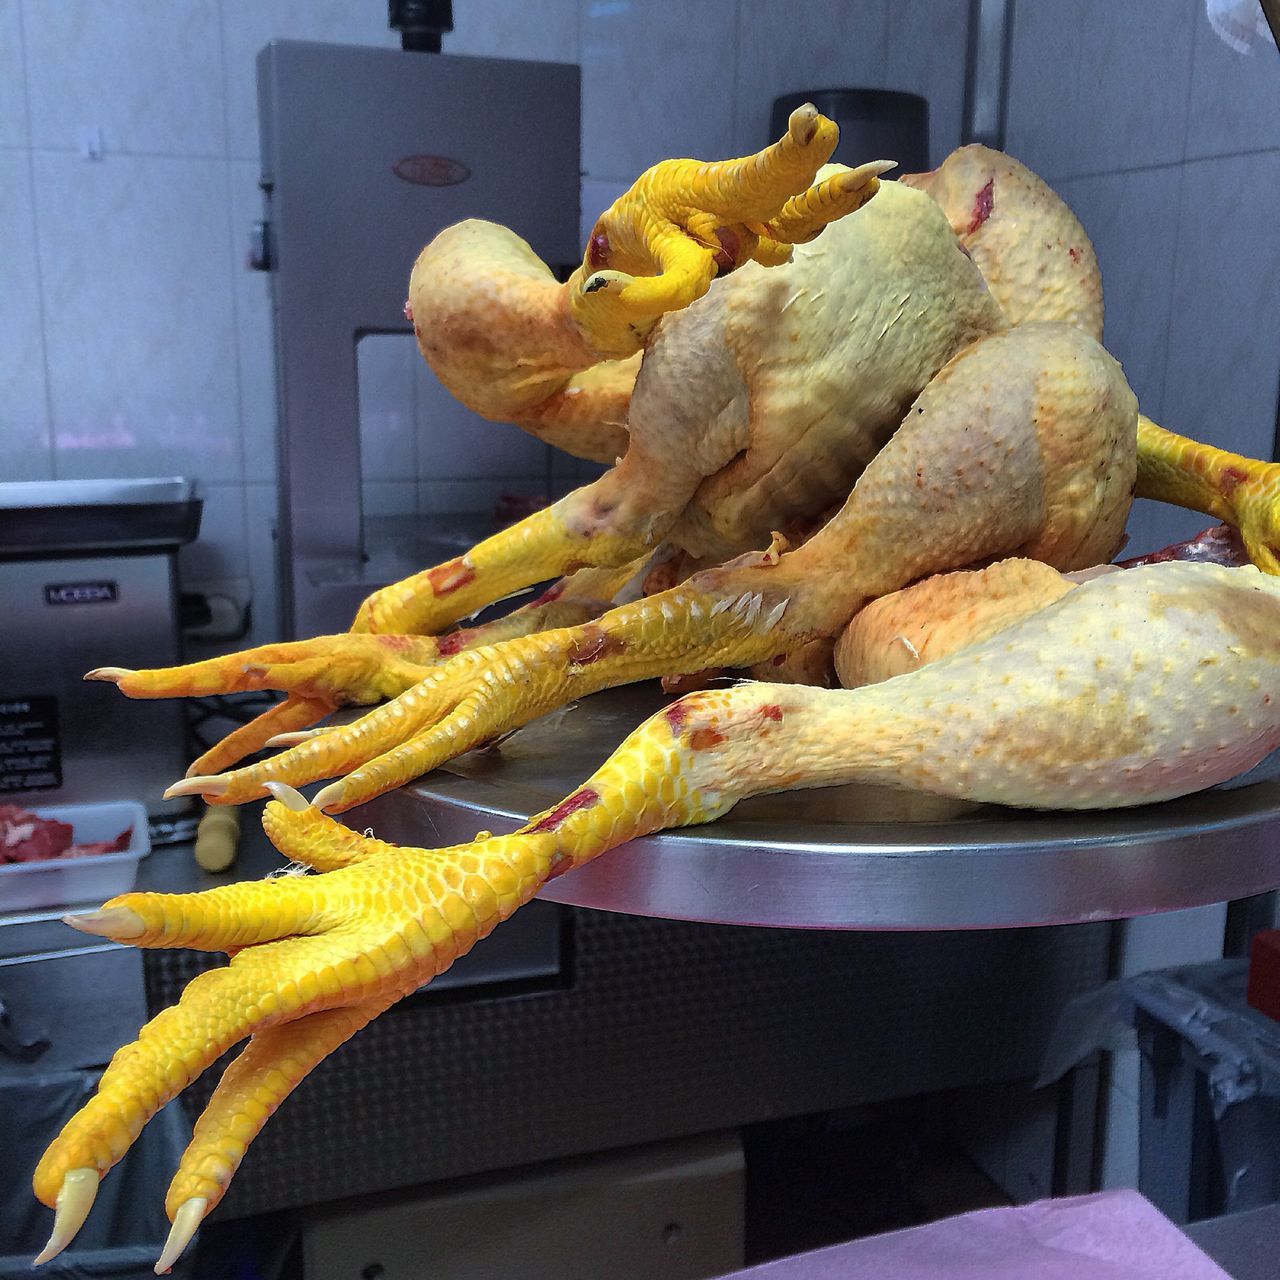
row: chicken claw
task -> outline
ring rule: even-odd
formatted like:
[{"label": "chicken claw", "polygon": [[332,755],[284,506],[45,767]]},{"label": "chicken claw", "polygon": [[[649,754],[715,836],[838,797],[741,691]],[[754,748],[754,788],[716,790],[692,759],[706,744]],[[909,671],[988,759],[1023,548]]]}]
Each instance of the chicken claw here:
[{"label": "chicken claw", "polygon": [[213,803],[239,803],[261,796],[271,781],[299,785],[346,773],[312,800],[320,808],[340,812],[397,786],[482,743],[586,694],[627,681],[715,666],[743,666],[807,639],[790,636],[786,626],[787,598],[771,585],[772,553],[749,558],[759,563],[706,572],[671,590],[615,608],[591,623],[548,631],[469,651],[434,669],[410,691],[352,723],[303,740],[281,754],[226,774],[191,778],[173,785],[165,795],[202,794]]},{"label": "chicken claw", "polygon": [[93,1098],[69,1121],[42,1159],[33,1178],[36,1196],[58,1210],[54,1233],[41,1261],[67,1246],[87,1214],[99,1178],[123,1156],[149,1118],[223,1053],[248,1036],[249,1043],[224,1074],[198,1124],[169,1190],[165,1206],[174,1227],[161,1264],[172,1264],[202,1218],[219,1202],[248,1145],[277,1106],[315,1065],[385,1008],[442,971],[530,897],[552,871],[556,841],[501,838],[450,850],[380,856],[390,848],[349,832],[313,809],[297,810],[274,800],[264,813],[264,825],[288,858],[339,868],[326,875],[289,876],[184,895],[132,893],[110,900],[102,911],[73,921],[81,930],[137,946],[182,946],[233,952],[230,965],[208,971],[189,984],[179,1003],[148,1022],[135,1042],[115,1054]]},{"label": "chicken claw", "polygon": [[395,695],[417,682],[438,658],[437,641],[427,637],[342,635],[265,646],[181,666],[134,671],[121,668],[97,668],[84,678],[114,683],[127,697],[145,699],[270,689],[283,691],[289,696],[228,736],[192,764],[190,774],[214,773],[261,749],[272,737],[314,725],[340,706],[370,704]]},{"label": "chicken claw", "polygon": [[[416,635],[352,633],[265,646],[181,666],[137,671],[107,666],[88,672],[84,679],[113,683],[130,698],[194,696],[267,689],[284,691],[286,698],[230,734],[193,763],[187,772],[188,779],[212,775],[265,747],[305,737],[311,727],[342,706],[373,704],[412,688],[433,667],[462,652],[541,629],[586,621],[606,609],[608,597],[635,570],[584,570],[552,588],[526,606],[478,626],[462,628],[436,638]],[[199,789],[187,786],[171,791],[173,795],[198,793]],[[403,611],[408,594],[397,598]]]},{"label": "chicken claw", "polygon": [[617,358],[639,351],[657,320],[666,312],[683,308],[705,294],[714,278],[752,258],[771,266],[787,259],[786,246],[811,240],[826,224],[857,210],[877,192],[879,174],[892,167],[892,161],[878,161],[827,178],[811,187],[838,141],[838,127],[808,103],[792,113],[785,137],[755,155],[713,164],[684,159],[663,161],[645,172],[595,223],[582,264],[569,281],[569,310],[589,347],[602,355]]}]

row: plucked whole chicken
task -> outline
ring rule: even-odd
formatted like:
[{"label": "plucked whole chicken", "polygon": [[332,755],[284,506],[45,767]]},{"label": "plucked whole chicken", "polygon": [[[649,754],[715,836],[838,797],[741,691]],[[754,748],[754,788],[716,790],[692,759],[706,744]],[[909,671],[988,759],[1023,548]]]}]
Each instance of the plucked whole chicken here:
[{"label": "plucked whole chicken", "polygon": [[[414,264],[406,307],[425,358],[452,393],[479,413],[611,466],[603,477],[449,561],[372,594],[346,634],[268,646],[180,668],[90,672],[135,698],[277,688],[284,700],[207,752],[168,793],[235,805],[270,793],[263,824],[282,856],[314,872],[181,895],[130,893],[68,923],[120,943],[229,951],[231,964],[204,974],[115,1055],[96,1093],[53,1141],[35,1173],[35,1194],[57,1211],[44,1262],[73,1240],[103,1178],[157,1110],[232,1046],[247,1039],[202,1114],[166,1197],[173,1228],[157,1270],[170,1266],[217,1203],[261,1125],[319,1061],[395,1001],[432,979],[554,878],[638,835],[719,817],[747,794],[866,780],[1012,806],[1096,809],[1157,801],[1225,781],[1252,766],[1280,742],[1280,467],[1186,440],[1144,417],[1118,363],[1102,348],[1102,284],[1090,240],[1065,203],[1014,158],[975,145],[956,151],[934,172],[888,180],[883,160],[850,169],[829,165],[837,128],[811,107],[801,107],[780,142],[740,161],[668,160],[648,171],[596,222],[579,269],[563,284],[508,229],[471,220],[441,232]],[[514,833],[447,849],[395,848],[330,817],[596,689],[658,676],[685,687],[727,668],[758,678],[686,694],[640,726],[576,791]],[[1126,567],[1114,566],[1134,493],[1202,511],[1228,526],[1193,545]],[[514,591],[558,579],[530,603],[482,626],[459,624]],[[316,727],[337,706],[383,703],[346,726]],[[286,748],[244,768],[231,765],[268,745]],[[331,778],[309,803],[294,788]]]}]

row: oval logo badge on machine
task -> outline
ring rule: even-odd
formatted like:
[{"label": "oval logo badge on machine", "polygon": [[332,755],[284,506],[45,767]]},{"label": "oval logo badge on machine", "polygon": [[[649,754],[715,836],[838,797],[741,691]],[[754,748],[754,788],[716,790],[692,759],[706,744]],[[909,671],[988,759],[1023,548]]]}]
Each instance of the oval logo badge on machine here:
[{"label": "oval logo badge on machine", "polygon": [[415,185],[439,187],[457,185],[467,180],[471,175],[471,170],[464,162],[450,157],[432,154],[420,154],[399,158],[392,167],[394,172],[401,180]]}]

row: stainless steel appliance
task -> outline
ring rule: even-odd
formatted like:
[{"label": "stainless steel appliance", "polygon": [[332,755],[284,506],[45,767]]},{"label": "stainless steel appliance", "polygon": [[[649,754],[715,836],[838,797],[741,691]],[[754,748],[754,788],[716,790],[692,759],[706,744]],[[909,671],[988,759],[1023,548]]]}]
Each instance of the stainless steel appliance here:
[{"label": "stainless steel appliance", "polygon": [[156,814],[177,811],[185,802],[160,802],[159,795],[185,768],[181,706],[174,702],[127,701],[108,685],[83,682],[84,672],[101,665],[166,666],[180,661],[176,550],[197,535],[202,505],[188,479],[148,480],[52,481],[0,484],[0,600],[5,611],[0,631],[0,801],[33,805],[137,798]]},{"label": "stainless steel appliance", "polygon": [[[284,633],[321,634],[344,629],[367,591],[466,548],[468,533],[437,534],[429,527],[380,544],[362,520],[356,344],[364,334],[411,332],[402,310],[410,268],[421,247],[442,228],[469,216],[496,220],[519,232],[549,264],[570,264],[579,257],[579,70],[576,66],[287,42],[272,42],[259,55],[258,72],[266,221],[259,262],[272,271],[280,451],[278,540]],[[467,430],[465,409],[450,407],[450,429]],[[477,419],[475,431],[494,430]]]}]

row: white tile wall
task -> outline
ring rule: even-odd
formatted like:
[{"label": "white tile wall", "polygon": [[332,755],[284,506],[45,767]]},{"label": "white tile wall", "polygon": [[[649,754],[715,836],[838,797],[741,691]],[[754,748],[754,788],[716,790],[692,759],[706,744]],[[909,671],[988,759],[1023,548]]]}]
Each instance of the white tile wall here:
[{"label": "white tile wall", "polygon": [[[274,549],[275,401],[268,278],[247,268],[248,226],[260,215],[255,57],[275,37],[396,47],[379,0],[0,0],[0,349],[0,424],[8,476],[33,477],[179,472],[196,476],[209,498],[204,534],[182,557],[187,575],[250,577],[254,584],[254,639],[270,639],[276,625]],[[958,134],[966,0],[851,0],[845,5],[742,0],[463,0],[445,49],[456,53],[583,62],[584,221],[587,226],[641,169],[667,155],[723,156],[761,144],[774,95],[820,82],[928,88],[948,147]],[[487,509],[501,496],[565,491],[599,470],[556,454],[514,429],[479,421],[443,400],[412,351],[367,378],[364,388],[383,427],[364,458],[371,511]],[[97,161],[80,156],[90,140],[102,147]]]},{"label": "white tile wall", "polygon": [[627,181],[665,157],[717,158],[733,154],[735,30],[738,5],[735,0],[582,0],[582,158],[584,170],[593,177]]},{"label": "white tile wall", "polygon": [[578,62],[580,24],[578,0],[525,0],[513,5],[509,0],[464,0],[454,5],[454,31],[444,39],[447,52],[477,56],[518,58],[539,61]]},{"label": "white tile wall", "polygon": [[1280,369],[1280,269],[1280,150],[1248,156],[1198,161],[1186,165],[1181,199],[1177,258],[1172,277],[1172,303],[1163,411],[1170,427],[1254,456],[1269,456],[1274,442]]},{"label": "white tile wall", "polygon": [[209,482],[239,482],[243,478],[236,374],[230,227],[225,161],[111,154],[97,162],[86,162],[71,152],[35,151],[33,164],[56,474],[61,477],[192,473]]},{"label": "white tile wall", "polygon": [[19,0],[0,0],[0,147],[20,147],[30,145],[26,104],[25,65],[23,55],[22,18]]},{"label": "white tile wall", "polygon": [[[1067,0],[1064,5],[1036,3],[1015,4],[1007,98],[1006,149],[1050,182],[1081,170],[1077,166],[1076,124],[1080,113],[1080,48],[1077,31],[1081,0]],[[1074,22],[1063,18],[1063,8],[1078,20]]]},{"label": "white tile wall", "polygon": [[171,156],[225,156],[226,129],[221,80],[222,63],[218,0],[186,0],[178,6],[167,0],[64,0],[55,4],[24,0],[24,34],[32,145],[45,148],[77,150],[85,130],[98,130],[106,151]]},{"label": "white tile wall", "polygon": [[1202,6],[1171,7],[1166,0],[1065,0],[1061,3],[1016,5],[1009,93],[1007,143],[1009,150],[1049,180],[1155,164],[1178,162],[1183,158],[1195,23],[1205,21]]},{"label": "white tile wall", "polygon": [[35,250],[35,220],[28,153],[16,151],[0,151],[0,262],[5,263],[0,298],[0,393],[0,440],[4,440],[4,463],[7,479],[51,479],[53,463],[47,409],[44,345],[38,260]]},{"label": "white tile wall", "polygon": [[1237,53],[1219,39],[1207,23],[1197,23],[1189,101],[1188,156],[1197,158],[1254,150],[1280,148],[1280,51],[1269,41],[1256,38],[1248,54]]}]

